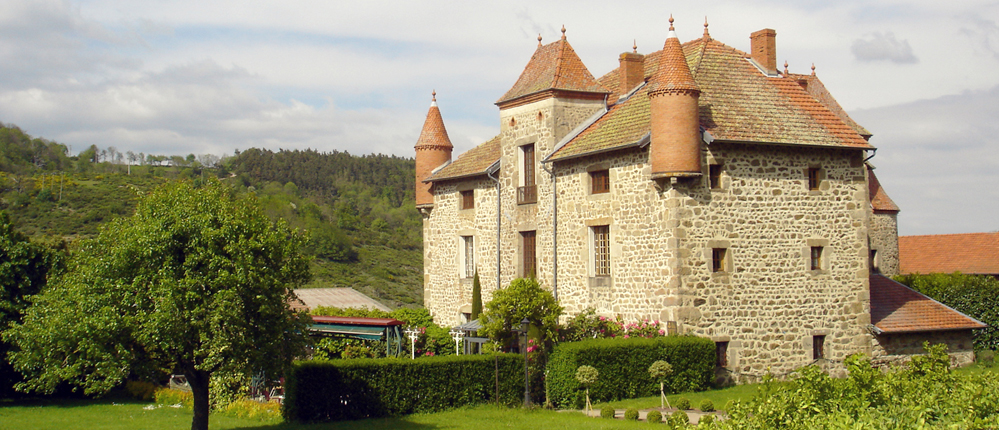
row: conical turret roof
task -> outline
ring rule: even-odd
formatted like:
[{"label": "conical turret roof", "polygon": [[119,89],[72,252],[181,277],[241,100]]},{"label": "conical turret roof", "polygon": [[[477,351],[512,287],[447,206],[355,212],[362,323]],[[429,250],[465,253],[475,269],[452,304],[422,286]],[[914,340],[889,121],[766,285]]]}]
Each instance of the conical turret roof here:
[{"label": "conical turret roof", "polygon": [[526,67],[513,87],[495,103],[499,104],[532,94],[548,90],[558,90],[595,93],[610,93],[607,89],[599,84],[580,59],[565,37],[563,29],[563,35],[561,39],[548,45],[539,45]]},{"label": "conical turret roof", "polygon": [[441,114],[436,102],[436,94],[434,91],[432,102],[419,138],[415,146],[416,149],[427,148],[453,148],[445,127]]},{"label": "conical turret roof", "polygon": [[673,18],[670,16],[670,29],[659,59],[658,69],[650,80],[648,87],[649,95],[668,91],[699,91],[699,88],[692,75],[682,48],[673,26]]}]

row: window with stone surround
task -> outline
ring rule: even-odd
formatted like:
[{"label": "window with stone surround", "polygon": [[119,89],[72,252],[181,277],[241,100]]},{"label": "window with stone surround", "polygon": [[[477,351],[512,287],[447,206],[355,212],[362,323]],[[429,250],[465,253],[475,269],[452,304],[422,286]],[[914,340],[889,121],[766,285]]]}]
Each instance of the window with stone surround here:
[{"label": "window with stone surround", "polygon": [[591,187],[591,194],[601,194],[610,192],[609,181],[609,170],[605,169],[589,172]]},{"label": "window with stone surround", "polygon": [[726,271],[726,262],[727,258],[728,250],[727,248],[712,248],[712,272],[717,273],[722,273]]},{"label": "window with stone surround", "polygon": [[820,188],[822,177],[822,169],[817,167],[811,167],[807,170],[808,184],[808,189],[811,191],[818,191]]},{"label": "window with stone surround", "polygon": [[594,276],[610,276],[610,260],[611,258],[609,234],[609,225],[591,226],[592,248],[592,253],[593,257],[592,261],[593,273]]},{"label": "window with stone surround", "polygon": [[522,253],[521,276],[526,278],[528,277],[532,278],[536,277],[537,270],[536,265],[536,231],[525,231],[520,233],[521,235]]},{"label": "window with stone surround", "polygon": [[716,346],[716,366],[724,368],[728,366],[727,353],[729,342],[727,341],[721,341],[719,342],[715,342]]},{"label": "window with stone surround", "polygon": [[721,164],[709,164],[709,185],[711,189],[717,190],[722,188],[721,180],[722,166]]},{"label": "window with stone surround", "polygon": [[826,335],[814,335],[812,341],[812,352],[813,360],[825,359],[824,347],[825,339]]},{"label": "window with stone surround", "polygon": [[459,251],[459,272],[461,277],[468,278],[474,277],[475,271],[475,259],[474,236],[461,236],[459,243],[461,247]]},{"label": "window with stone surround", "polygon": [[535,173],[535,144],[528,144],[520,147],[519,157],[521,162],[520,183],[517,194],[517,204],[529,204],[537,202],[537,191]]},{"label": "window with stone surround", "polygon": [[474,190],[460,191],[460,209],[464,210],[469,209],[473,209],[475,206],[474,194]]},{"label": "window with stone surround", "polygon": [[822,270],[823,266],[823,255],[824,247],[820,246],[812,246],[810,253],[810,270]]}]

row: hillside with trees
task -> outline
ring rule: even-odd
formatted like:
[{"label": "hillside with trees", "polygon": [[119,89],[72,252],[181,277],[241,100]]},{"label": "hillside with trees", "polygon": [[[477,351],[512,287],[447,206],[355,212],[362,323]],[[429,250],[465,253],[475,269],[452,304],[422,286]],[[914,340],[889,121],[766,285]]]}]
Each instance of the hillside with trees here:
[{"label": "hillside with trees", "polygon": [[243,193],[254,194],[271,220],[283,219],[292,227],[308,232],[309,240],[304,249],[312,259],[311,268],[313,279],[306,287],[352,287],[392,307],[422,305],[422,285],[421,218],[414,208],[414,160],[386,155],[355,156],[345,152],[332,152],[250,149],[226,157],[209,154],[168,155],[136,153],[92,146],[73,156],[66,145],[31,136],[15,126],[0,124],[0,210],[6,211],[19,231],[38,240],[70,241],[96,236],[100,227],[110,220],[133,214],[139,197],[166,183],[183,180],[198,182],[214,176]]}]

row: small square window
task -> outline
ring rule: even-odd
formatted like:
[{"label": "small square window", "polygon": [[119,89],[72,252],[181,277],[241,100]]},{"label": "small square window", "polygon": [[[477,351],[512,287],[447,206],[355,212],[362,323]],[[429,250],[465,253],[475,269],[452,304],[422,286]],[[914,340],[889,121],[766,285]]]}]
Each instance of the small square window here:
[{"label": "small square window", "polygon": [[809,168],[807,173],[808,175],[808,184],[809,190],[819,190],[820,185],[822,177],[821,176],[821,168]]},{"label": "small square window", "polygon": [[719,273],[726,271],[726,267],[727,248],[712,248],[712,272]]},{"label": "small square window", "polygon": [[473,209],[475,206],[474,194],[474,190],[469,190],[460,192],[461,198],[461,209]]},{"label": "small square window", "polygon": [[825,359],[824,348],[825,335],[815,335],[812,342],[813,350],[813,360]]},{"label": "small square window", "polygon": [[727,355],[727,350],[729,345],[729,341],[724,341],[720,342],[715,342],[716,346],[716,366],[724,368],[728,366]]},{"label": "small square window", "polygon": [[823,260],[822,262],[823,252],[823,247],[819,246],[812,246],[810,253],[810,270],[822,270]]},{"label": "small square window", "polygon": [[710,164],[709,167],[709,184],[711,189],[721,189],[721,180],[722,164]]},{"label": "small square window", "polygon": [[609,193],[609,170],[599,170],[597,171],[590,172],[591,186],[591,194]]}]

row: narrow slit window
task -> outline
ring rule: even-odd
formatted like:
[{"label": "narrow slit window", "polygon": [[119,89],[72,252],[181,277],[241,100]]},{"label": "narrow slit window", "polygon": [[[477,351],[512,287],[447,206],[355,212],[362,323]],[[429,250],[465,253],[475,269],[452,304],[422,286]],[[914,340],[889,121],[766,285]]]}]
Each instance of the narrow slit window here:
[{"label": "narrow slit window", "polygon": [[813,340],[812,344],[813,348],[813,360],[825,359],[824,347],[825,335],[817,335],[813,336]]},{"label": "narrow slit window", "polygon": [[536,277],[536,231],[526,231],[521,233],[522,241],[522,277],[528,278],[526,277],[532,278]]},{"label": "narrow slit window", "polygon": [[722,164],[710,164],[709,167],[709,184],[711,189],[721,189],[721,180]]},{"label": "narrow slit window", "polygon": [[810,254],[810,266],[811,270],[822,270],[823,260],[822,262],[823,247],[819,246],[812,246]]},{"label": "narrow slit window", "polygon": [[463,272],[464,277],[469,278],[474,277],[475,269],[475,261],[474,236],[463,236],[462,238],[464,263]]},{"label": "narrow slit window", "polygon": [[723,341],[721,342],[716,342],[716,366],[724,368],[724,367],[728,367],[727,350],[729,345],[729,341]]}]

